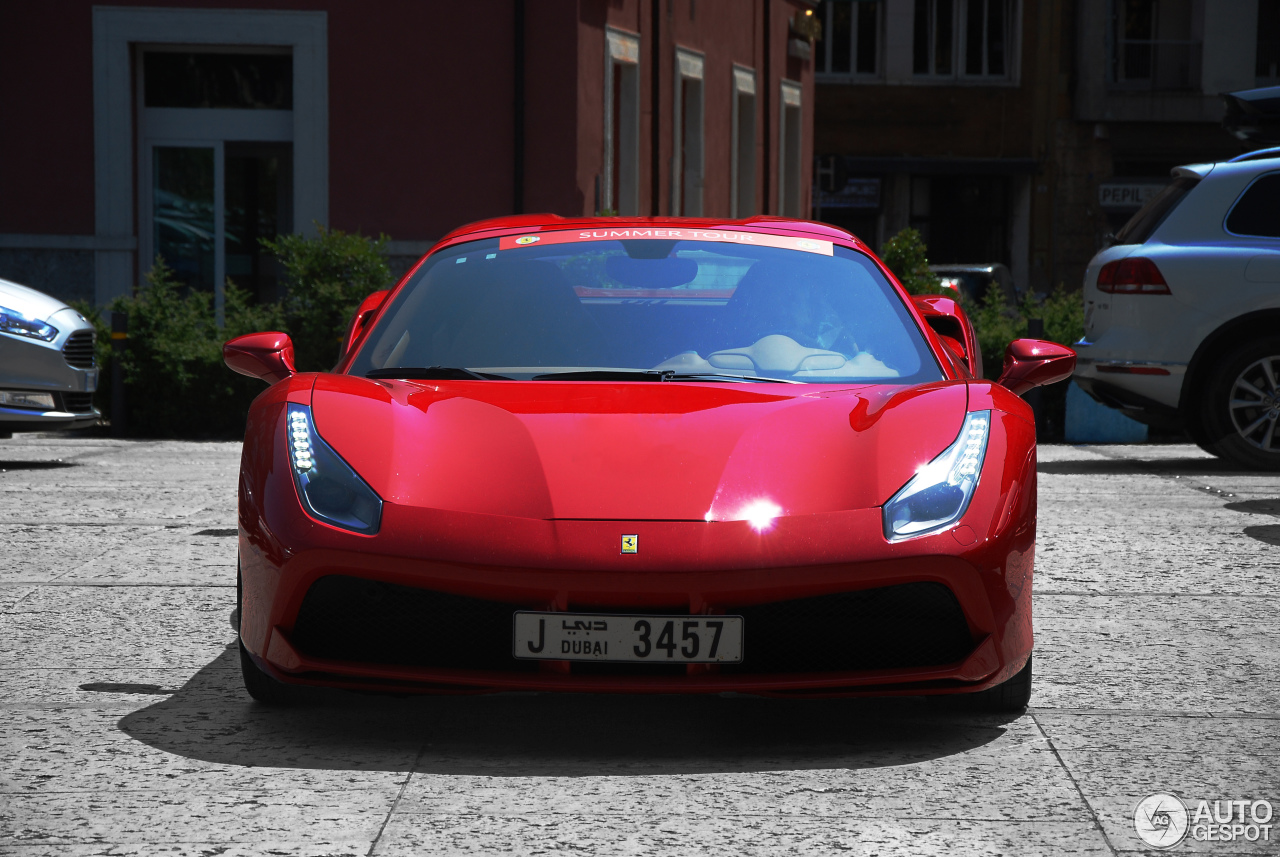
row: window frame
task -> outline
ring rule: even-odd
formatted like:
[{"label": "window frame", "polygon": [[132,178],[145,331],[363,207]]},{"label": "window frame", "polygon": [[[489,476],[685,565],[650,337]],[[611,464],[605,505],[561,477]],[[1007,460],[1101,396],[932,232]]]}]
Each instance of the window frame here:
[{"label": "window frame", "polygon": [[[705,203],[705,54],[676,45],[672,110],[672,156],[670,206],[672,216],[703,216]],[[697,127],[686,127],[685,83],[697,81],[697,104],[694,111]],[[690,136],[695,144],[690,148],[694,169],[689,171],[685,162],[685,150]]]},{"label": "window frame", "polygon": [[[801,156],[803,149],[803,89],[801,83],[783,78],[779,82],[779,92],[778,115],[779,119],[777,152],[778,172],[775,210],[778,216],[798,218],[808,218],[804,204],[804,171]],[[792,118],[796,118],[798,125],[796,148],[800,150],[793,152],[787,147],[788,120]],[[795,184],[796,211],[788,212],[787,199]],[[792,181],[787,181],[790,172]]]},{"label": "window frame", "polygon": [[[1007,86],[1020,86],[1020,68],[1022,21],[1022,0],[952,0],[951,71],[947,73],[915,72],[914,41],[916,19],[914,5],[912,11],[912,44],[911,81],[924,85]],[[1002,74],[971,74],[966,71],[968,57],[967,30],[971,6],[978,6],[985,11],[989,4],[998,2],[1004,4],[1006,25],[1005,70]],[[985,68],[988,60],[986,48],[988,35],[985,25],[983,31],[983,53],[982,63]],[[936,31],[931,38],[930,68],[936,53]],[[936,10],[937,0],[927,0],[930,10]]]},{"label": "window frame", "polygon": [[[755,214],[757,209],[756,200],[758,191],[756,179],[757,168],[758,114],[756,70],[737,65],[731,67],[732,83],[731,133],[730,152],[730,215],[735,218],[744,218]],[[749,143],[744,147],[742,105],[744,100],[749,100],[751,113],[749,118],[751,135]],[[743,200],[748,193],[750,198]]]},{"label": "window frame", "polygon": [[[612,209],[622,215],[638,215],[640,200],[640,165],[641,35],[607,26],[605,32],[606,47],[604,60],[603,159],[600,206],[602,210]],[[615,111],[618,119],[619,141],[618,187],[614,188],[614,125]],[[615,104],[613,82],[615,71],[623,74],[621,104]]]},{"label": "window frame", "polygon": [[[826,0],[823,7],[823,55],[814,64],[815,82],[846,83],[871,83],[883,81],[885,65],[884,54],[886,17],[884,0]],[[859,3],[873,3],[876,9],[875,38],[876,51],[874,72],[859,72],[857,58],[859,29],[858,16],[854,13],[850,33],[850,72],[830,71],[832,43],[830,37],[834,32],[832,20],[836,3],[853,6]]]}]

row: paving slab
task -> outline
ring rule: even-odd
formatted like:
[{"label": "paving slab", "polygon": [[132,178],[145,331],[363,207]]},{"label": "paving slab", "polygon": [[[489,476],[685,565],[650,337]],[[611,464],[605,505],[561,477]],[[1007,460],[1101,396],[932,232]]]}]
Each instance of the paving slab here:
[{"label": "paving slab", "polygon": [[[1267,797],[1280,807],[1280,560],[1280,475],[1238,472],[1190,445],[1044,446],[1039,451],[1040,530],[1035,587],[1037,678],[1029,713],[999,718],[918,699],[836,700],[511,694],[400,699],[318,690],[296,709],[271,710],[252,703],[242,688],[232,622],[238,444],[135,441],[43,435],[0,441],[0,752],[0,855],[576,853],[605,854],[1146,854],[1131,825],[1136,802],[1156,790],[1192,799]],[[1187,842],[1179,849],[1215,855],[1277,853],[1267,844]]]}]

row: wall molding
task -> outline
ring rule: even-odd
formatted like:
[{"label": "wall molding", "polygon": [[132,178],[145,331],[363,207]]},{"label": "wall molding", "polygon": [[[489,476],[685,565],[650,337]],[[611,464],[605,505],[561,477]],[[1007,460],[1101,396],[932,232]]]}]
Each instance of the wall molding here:
[{"label": "wall molding", "polygon": [[113,236],[4,233],[0,233],[0,249],[32,249],[55,250],[96,251],[132,251],[137,249],[137,239],[132,236]]}]

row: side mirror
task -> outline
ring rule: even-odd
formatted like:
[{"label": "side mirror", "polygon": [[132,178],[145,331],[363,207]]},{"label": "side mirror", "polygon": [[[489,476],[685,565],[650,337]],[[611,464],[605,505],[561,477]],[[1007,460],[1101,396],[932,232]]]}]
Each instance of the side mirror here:
[{"label": "side mirror", "polygon": [[1005,352],[1003,370],[998,383],[1020,396],[1036,387],[1050,384],[1070,378],[1076,363],[1076,353],[1070,348],[1051,342],[1029,339],[1019,339],[1010,343]]},{"label": "side mirror", "polygon": [[974,378],[982,378],[983,371],[981,351],[972,325],[957,300],[949,297],[936,295],[912,296],[912,302],[930,327],[942,340],[943,344],[949,348]]},{"label": "side mirror", "polygon": [[389,294],[389,290],[381,290],[372,293],[365,298],[353,316],[344,338],[343,355],[347,354],[361,337],[371,321],[385,302]]},{"label": "side mirror", "polygon": [[290,337],[282,332],[264,332],[240,336],[225,343],[223,347],[224,361],[228,367],[239,374],[258,378],[272,384],[296,374],[294,350]]}]

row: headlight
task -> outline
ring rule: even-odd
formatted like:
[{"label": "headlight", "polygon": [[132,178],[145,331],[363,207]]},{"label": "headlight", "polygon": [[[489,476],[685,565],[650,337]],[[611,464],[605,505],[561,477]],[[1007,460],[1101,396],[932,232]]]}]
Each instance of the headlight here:
[{"label": "headlight", "polygon": [[43,320],[31,318],[15,310],[0,306],[0,332],[32,338],[47,342],[53,340],[58,334],[58,330]]},{"label": "headlight", "polygon": [[315,431],[309,406],[288,404],[287,428],[292,475],[303,505],[310,514],[320,520],[338,527],[370,535],[379,529],[382,501],[361,478]]},{"label": "headlight", "polygon": [[989,433],[990,411],[978,411],[967,415],[957,440],[921,470],[883,506],[884,531],[887,539],[898,540],[937,531],[957,522],[966,511],[979,481]]}]

